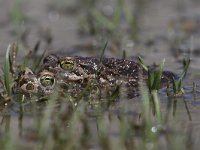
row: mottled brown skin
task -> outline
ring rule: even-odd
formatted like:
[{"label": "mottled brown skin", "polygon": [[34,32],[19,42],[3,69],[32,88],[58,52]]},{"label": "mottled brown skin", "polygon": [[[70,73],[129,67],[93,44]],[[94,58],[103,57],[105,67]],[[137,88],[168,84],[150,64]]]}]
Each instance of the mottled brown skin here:
[{"label": "mottled brown skin", "polygon": [[[134,78],[135,78],[138,76],[139,72],[144,71],[142,67],[137,62],[123,59],[111,58],[103,58],[101,62],[99,58],[91,57],[82,57],[78,56],[72,57],[60,57],[52,56],[54,57],[53,61],[52,59],[51,55],[44,59],[44,63],[42,69],[43,70],[44,68],[50,70],[51,72],[54,68],[55,72],[64,70],[69,72],[70,73],[75,73],[76,75],[91,74],[99,74],[99,76],[109,76],[109,75],[117,78],[118,77]],[[73,69],[67,70],[59,66],[62,61],[66,59],[67,58],[72,58],[76,65]],[[52,61],[54,62],[52,65]]]},{"label": "mottled brown skin", "polygon": [[[134,86],[133,82],[136,82],[135,83],[139,81],[139,77],[141,79],[147,80],[147,73],[141,66],[137,61],[123,59],[111,58],[103,58],[101,62],[99,58],[93,57],[85,57],[75,56],[73,57],[67,57],[68,58],[73,58],[76,63],[76,67],[71,70],[65,70],[70,73],[74,73],[79,76],[84,74],[88,75],[99,74],[97,75],[104,78],[111,77],[117,79],[128,80]],[[56,70],[55,72],[63,70],[59,65],[60,65],[61,61],[66,59],[66,57],[58,57],[60,56],[50,55],[44,59],[44,66],[50,70],[53,68]],[[162,84],[169,82],[171,82],[173,77],[175,77],[175,74],[169,71],[163,71],[162,78],[161,80]],[[155,69],[155,67],[151,67],[150,71],[151,70]],[[53,64],[52,66],[52,62],[54,62]]]},{"label": "mottled brown skin", "polygon": [[32,69],[26,68],[25,69],[25,70],[21,72],[20,73],[18,79],[17,78],[16,83],[13,88],[15,92],[23,92],[24,94],[35,93],[37,94],[38,92],[38,83],[36,75],[30,70]]},{"label": "mottled brown skin", "polygon": [[[69,57],[65,57],[53,55],[49,55],[44,59],[43,64],[39,72],[35,74],[29,71],[28,75],[23,74],[19,77],[18,82],[16,87],[21,90],[22,93],[39,94],[39,95],[52,94],[56,87],[59,91],[66,92],[73,95],[78,96],[83,92],[85,88],[92,90],[96,89],[101,90],[105,92],[110,95],[120,86],[128,88],[128,94],[131,98],[135,95],[139,85],[139,81],[147,81],[147,73],[141,66],[138,62],[130,60],[113,58],[104,58],[101,60],[95,57],[83,57],[77,56]],[[172,72],[164,71],[162,75],[161,82],[161,87],[166,86],[167,83],[171,82],[174,75]],[[47,78],[42,77],[42,81],[41,79],[41,75],[46,75],[47,73]],[[45,79],[48,79],[48,86],[46,86]],[[40,83],[44,81],[45,84]],[[32,83],[32,86],[29,84]],[[98,93],[101,94],[102,92]]]}]

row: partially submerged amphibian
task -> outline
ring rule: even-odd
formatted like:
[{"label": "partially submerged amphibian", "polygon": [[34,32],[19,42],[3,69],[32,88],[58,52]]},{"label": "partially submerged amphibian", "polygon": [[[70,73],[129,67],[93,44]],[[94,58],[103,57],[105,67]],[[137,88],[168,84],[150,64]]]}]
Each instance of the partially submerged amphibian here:
[{"label": "partially submerged amphibian", "polygon": [[[128,88],[127,93],[130,98],[138,94],[136,91],[138,90],[139,82],[146,82],[148,77],[148,73],[137,61],[131,60],[122,59],[114,58],[106,58],[100,59],[96,57],[85,57],[75,56],[71,57],[67,56],[66,57],[54,55],[50,55],[45,58],[41,67],[37,73],[33,73],[30,69],[26,68],[24,72],[20,74],[16,82],[15,89],[17,89],[16,91],[27,94],[44,95],[52,94],[57,90],[64,93],[67,93],[76,97],[81,94],[85,94],[86,90],[84,89],[89,89],[89,93],[90,92],[96,89],[97,93],[101,95],[112,95],[113,92],[120,87]],[[172,81],[174,74],[168,71],[163,71],[161,79],[161,87],[165,86]]]}]

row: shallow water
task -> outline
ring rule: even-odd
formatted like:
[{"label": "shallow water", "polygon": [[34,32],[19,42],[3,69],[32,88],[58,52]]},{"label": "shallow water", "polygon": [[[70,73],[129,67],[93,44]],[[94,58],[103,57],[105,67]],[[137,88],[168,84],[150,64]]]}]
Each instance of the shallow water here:
[{"label": "shallow water", "polygon": [[[139,15],[139,21],[138,41],[133,41],[127,35],[126,31],[121,39],[122,43],[119,49],[112,48],[111,41],[104,55],[111,57],[122,57],[123,50],[126,50],[127,57],[131,57],[137,55],[142,55],[146,64],[160,63],[165,57],[165,70],[169,70],[179,74],[182,70],[182,58],[190,56],[191,62],[189,70],[184,82],[184,89],[186,92],[185,96],[177,98],[173,103],[173,109],[170,111],[169,120],[173,120],[172,118],[177,116],[177,128],[184,130],[191,129],[193,142],[193,149],[199,148],[200,126],[199,114],[200,112],[200,101],[199,97],[200,93],[199,73],[200,65],[200,47],[199,43],[200,35],[200,23],[194,22],[200,18],[199,8],[200,10],[200,2],[197,0],[154,0],[148,1],[146,0],[142,9]],[[0,57],[3,58],[8,44],[17,41],[17,37],[13,30],[16,28],[28,33],[26,43],[29,47],[33,48],[38,39],[42,41],[39,53],[41,54],[43,49],[48,48],[49,53],[56,53],[68,55],[94,56],[98,56],[101,50],[99,42],[94,36],[81,36],[78,34],[79,24],[79,19],[82,14],[81,10],[71,9],[75,7],[77,2],[71,1],[66,2],[64,1],[56,2],[52,0],[22,0],[23,4],[21,8],[25,14],[27,18],[20,27],[16,27],[12,21],[11,16],[14,5],[13,0],[0,0],[0,33],[1,37],[0,44]],[[21,114],[17,102],[11,105],[13,106],[2,107],[1,116],[1,129],[0,135],[3,136],[9,128],[13,141],[19,141],[18,145],[25,149],[33,146],[37,136],[35,120],[40,113],[45,110],[44,104],[38,106],[36,110],[32,110],[28,103],[23,109],[27,109],[24,114]],[[142,113],[141,106],[141,96],[130,100],[120,100],[115,103],[106,110],[103,115],[105,124],[109,124],[111,138],[113,150],[119,139],[119,124],[118,115],[121,108],[125,110],[125,116],[132,117],[136,124],[141,124],[138,116]],[[97,137],[97,129],[93,109],[88,108],[90,127],[93,132],[93,144],[90,143],[92,148],[96,149],[100,149],[96,141]],[[167,113],[168,99],[165,92],[161,90],[159,95],[161,102],[161,109],[163,113]],[[195,18],[192,23],[182,23],[183,18]],[[19,60],[26,51],[25,48],[20,48]],[[197,89],[197,93],[192,93],[193,83],[196,83]],[[108,8],[112,9],[113,0],[109,3],[104,1]],[[47,46],[47,37],[53,40]],[[173,121],[168,123],[173,125]],[[1,64],[4,60],[0,59]],[[27,145],[23,143],[28,143]]]}]

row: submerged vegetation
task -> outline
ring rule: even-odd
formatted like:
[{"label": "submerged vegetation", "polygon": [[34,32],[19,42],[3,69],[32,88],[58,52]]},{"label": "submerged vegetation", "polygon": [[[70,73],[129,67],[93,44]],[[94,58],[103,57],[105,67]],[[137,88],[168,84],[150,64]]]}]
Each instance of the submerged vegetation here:
[{"label": "submerged vegetation", "polygon": [[[40,50],[41,39],[37,41],[33,48],[26,43],[26,39],[19,39],[22,33],[19,25],[26,18],[21,9],[22,5],[22,0],[16,0],[11,14],[15,32],[17,33],[17,43],[9,45],[6,51],[2,67],[2,74],[0,82],[0,107],[1,111],[0,136],[0,149],[4,150],[19,149],[91,149],[142,150],[151,150],[162,149],[179,150],[198,149],[200,133],[192,121],[199,118],[194,113],[193,103],[199,103],[199,97],[198,84],[194,82],[191,86],[185,86],[184,80],[188,71],[191,62],[190,58],[182,60],[183,64],[182,72],[175,75],[171,84],[167,85],[167,88],[160,89],[161,80],[167,59],[162,61],[160,65],[156,65],[152,68],[145,64],[143,57],[138,56],[138,61],[142,67],[147,73],[147,84],[141,81],[139,85],[139,96],[129,99],[125,96],[127,91],[117,86],[110,96],[100,99],[97,95],[104,96],[104,93],[95,89],[95,86],[86,86],[78,97],[75,97],[66,92],[62,93],[56,89],[53,94],[45,96],[31,95],[15,92],[13,86],[17,81],[17,76],[28,67],[35,72],[41,69],[42,62],[44,58],[48,53],[48,49]],[[105,8],[101,0],[77,0],[76,8],[81,8],[80,12],[83,12],[79,19],[79,30],[80,36],[89,36],[98,41],[98,52],[100,63],[101,63],[107,49],[112,49],[114,44],[120,50],[119,55],[123,54],[122,58],[130,59],[126,52],[126,49],[122,49],[123,40],[127,38],[139,43],[140,23],[139,18],[144,9],[146,2],[145,0],[135,0],[133,4],[126,0],[115,0],[110,7]],[[45,42],[45,48],[48,48],[52,41],[52,37],[46,37]],[[98,78],[101,70],[98,68],[95,74]],[[90,97],[85,96],[87,92],[91,92]],[[17,60],[18,54],[22,59],[18,62]],[[25,53],[21,53],[21,49],[25,49]],[[174,41],[169,41],[174,44]],[[52,81],[47,81],[48,84]]]}]

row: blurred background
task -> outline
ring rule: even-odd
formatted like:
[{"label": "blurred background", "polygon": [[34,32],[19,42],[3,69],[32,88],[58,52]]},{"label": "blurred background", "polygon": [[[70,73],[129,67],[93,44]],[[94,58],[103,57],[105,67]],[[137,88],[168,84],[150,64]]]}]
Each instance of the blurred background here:
[{"label": "blurred background", "polygon": [[[0,0],[0,38],[0,55],[3,57],[8,44],[16,42],[19,44],[21,53],[26,54],[28,50],[33,49],[38,41],[40,44],[39,50],[41,54],[44,49],[48,49],[49,53],[64,53],[68,55],[98,56],[104,44],[108,39],[108,46],[105,55],[115,57],[122,57],[124,50],[128,58],[129,57],[140,55],[147,58],[144,59],[148,63],[160,62],[164,57],[166,60],[166,67],[170,69],[176,69],[180,66],[176,62],[181,60],[186,55],[190,54],[191,57],[199,55],[199,30],[200,23],[199,12],[200,2],[197,0],[150,0],[152,1],[144,0],[60,0],[56,1],[52,0]],[[199,61],[195,61],[191,66],[198,67]]]},{"label": "blurred background", "polygon": [[[156,121],[154,116],[145,122],[141,117],[145,112],[141,99],[145,97],[139,97],[129,100],[116,101],[105,108],[98,103],[91,107],[87,105],[90,109],[85,110],[85,103],[68,108],[69,99],[54,109],[46,103],[32,106],[32,103],[26,104],[12,103],[11,107],[3,106],[1,112],[0,145],[4,144],[4,149],[9,149],[11,144],[15,149],[15,145],[20,145],[25,149],[30,148],[37,143],[33,149],[37,149],[43,147],[50,147],[56,149],[60,146],[65,148],[69,145],[78,149],[83,146],[87,149],[89,148],[104,149],[110,144],[112,148],[120,149],[121,147],[129,149],[135,146],[139,149],[166,149],[170,148],[179,149],[199,149],[199,131],[200,123],[199,118],[200,108],[199,98],[200,58],[200,0],[55,0],[0,0],[0,58],[4,58],[6,50],[9,44],[17,43],[19,50],[17,61],[21,62],[23,57],[34,51],[40,56],[46,49],[48,54],[52,53],[69,56],[73,55],[84,56],[100,56],[102,49],[107,41],[109,41],[104,54],[107,57],[114,57],[132,59],[136,56],[141,56],[144,60],[146,64],[150,65],[154,63],[159,64],[165,59],[164,70],[169,70],[179,75],[183,70],[184,60],[190,58],[191,62],[183,85],[186,93],[183,97],[168,97],[160,92],[161,111],[164,115],[163,127]],[[133,145],[127,145],[131,143],[130,136],[132,140]],[[4,59],[0,59],[1,65]],[[79,129],[78,134],[75,132]],[[195,95],[192,91],[196,91]],[[67,140],[68,144],[64,144]],[[76,147],[77,143],[80,147]]]}]

